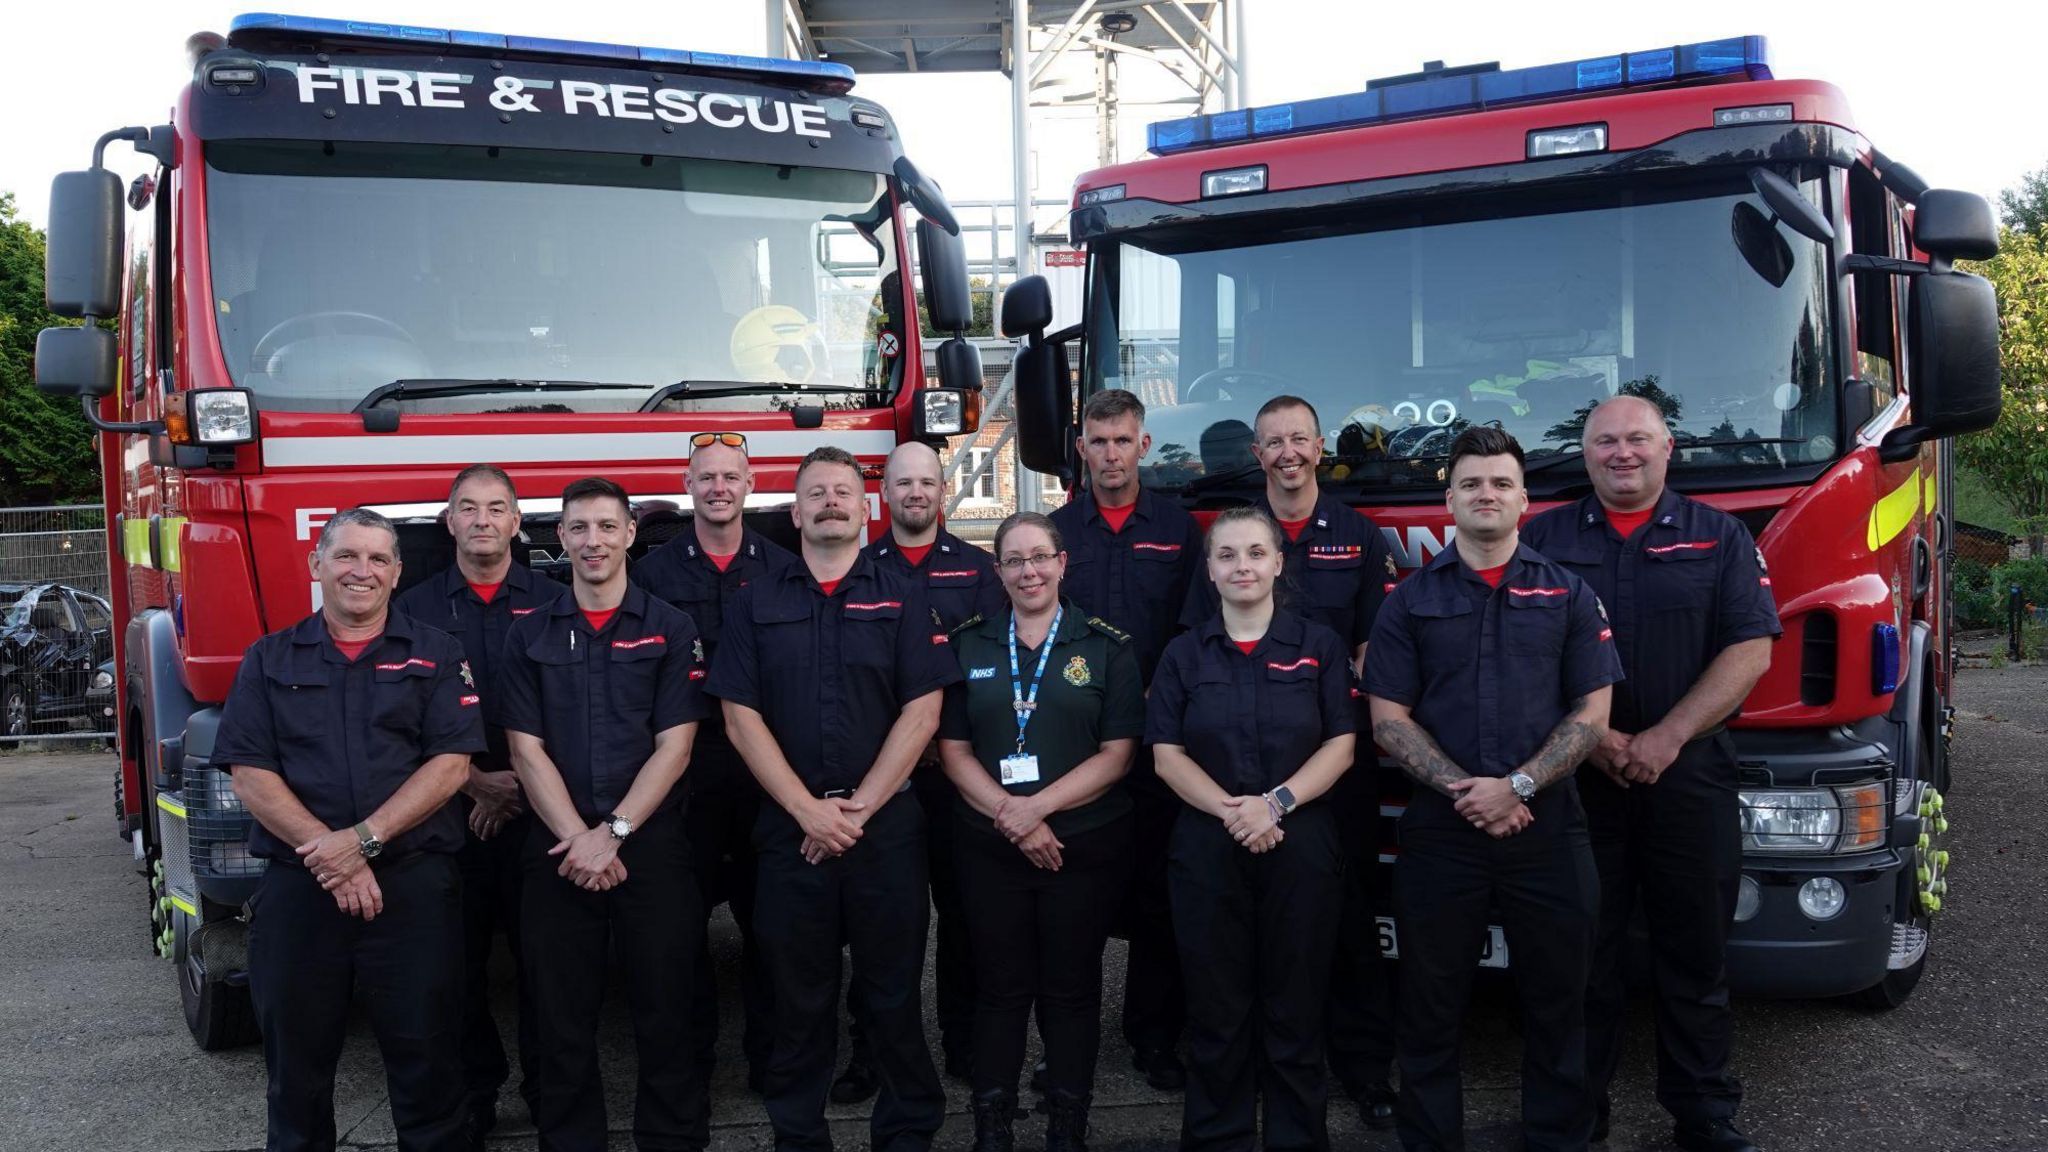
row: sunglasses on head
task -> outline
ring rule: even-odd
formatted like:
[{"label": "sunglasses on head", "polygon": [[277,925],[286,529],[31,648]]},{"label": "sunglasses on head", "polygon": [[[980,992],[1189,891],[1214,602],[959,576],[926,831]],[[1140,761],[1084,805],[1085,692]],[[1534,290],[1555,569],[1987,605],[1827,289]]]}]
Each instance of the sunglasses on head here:
[{"label": "sunglasses on head", "polygon": [[744,434],[733,432],[712,432],[708,431],[695,434],[690,438],[690,444],[693,449],[719,444],[745,451],[747,447],[747,440]]}]

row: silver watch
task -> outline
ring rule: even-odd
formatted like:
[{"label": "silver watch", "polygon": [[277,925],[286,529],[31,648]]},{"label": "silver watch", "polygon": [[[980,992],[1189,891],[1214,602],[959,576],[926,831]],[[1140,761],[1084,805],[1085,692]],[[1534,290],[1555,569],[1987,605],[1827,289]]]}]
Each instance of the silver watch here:
[{"label": "silver watch", "polygon": [[1532,799],[1536,795],[1537,786],[1534,780],[1525,773],[1517,771],[1508,775],[1507,779],[1518,798],[1525,803]]},{"label": "silver watch", "polygon": [[606,825],[613,839],[618,842],[624,842],[634,830],[633,822],[624,817],[614,813],[607,818]]}]

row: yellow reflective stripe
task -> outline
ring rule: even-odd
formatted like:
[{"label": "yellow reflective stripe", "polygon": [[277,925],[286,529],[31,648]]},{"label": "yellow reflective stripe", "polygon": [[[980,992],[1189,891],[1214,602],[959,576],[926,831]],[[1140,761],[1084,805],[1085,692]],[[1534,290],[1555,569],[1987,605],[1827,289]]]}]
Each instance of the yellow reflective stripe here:
[{"label": "yellow reflective stripe", "polygon": [[122,550],[125,563],[135,567],[152,567],[148,539],[148,520],[141,517],[129,517],[122,521]]},{"label": "yellow reflective stripe", "polygon": [[183,525],[187,522],[187,517],[164,517],[160,522],[160,543],[162,567],[165,571],[174,573],[181,572],[181,555],[180,532]]},{"label": "yellow reflective stripe", "polygon": [[159,793],[156,799],[157,806],[164,811],[181,819],[187,818],[187,809],[182,805]]},{"label": "yellow reflective stripe", "polygon": [[200,915],[199,910],[194,905],[173,893],[168,893],[168,897],[174,907],[188,915],[196,918]]},{"label": "yellow reflective stripe", "polygon": [[1869,548],[1874,551],[1893,540],[1913,522],[1920,512],[1923,493],[1920,473],[1917,467],[1903,484],[1878,500],[1871,513],[1867,538]]},{"label": "yellow reflective stripe", "polygon": [[1938,498],[1938,479],[1935,473],[1930,472],[1925,481],[1924,506],[1928,513],[1933,514],[1939,507]]}]

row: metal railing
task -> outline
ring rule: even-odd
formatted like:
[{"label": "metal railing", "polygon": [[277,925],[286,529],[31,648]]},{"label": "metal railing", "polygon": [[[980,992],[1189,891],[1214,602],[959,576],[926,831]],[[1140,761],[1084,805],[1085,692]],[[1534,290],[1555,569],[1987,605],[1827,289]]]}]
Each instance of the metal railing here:
[{"label": "metal railing", "polygon": [[112,659],[112,630],[116,626],[107,603],[109,581],[104,509],[98,505],[54,505],[0,509],[0,748],[27,740],[92,740],[113,735],[112,688],[97,683],[103,665]]}]

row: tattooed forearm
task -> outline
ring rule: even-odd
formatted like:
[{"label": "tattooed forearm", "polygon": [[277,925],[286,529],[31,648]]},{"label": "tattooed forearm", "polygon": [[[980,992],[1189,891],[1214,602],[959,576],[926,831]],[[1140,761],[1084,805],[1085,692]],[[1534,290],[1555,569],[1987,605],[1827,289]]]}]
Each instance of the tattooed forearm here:
[{"label": "tattooed forearm", "polygon": [[1407,774],[1417,782],[1447,796],[1453,796],[1449,786],[1456,781],[1468,778],[1469,774],[1450,760],[1430,735],[1412,719],[1382,720],[1373,726],[1374,740],[1393,757]]},{"label": "tattooed forearm", "polygon": [[1520,770],[1531,778],[1540,789],[1570,774],[1586,757],[1605,735],[1605,725],[1588,721],[1589,701],[1586,696],[1573,701],[1570,713],[1556,726],[1535,755]]}]

